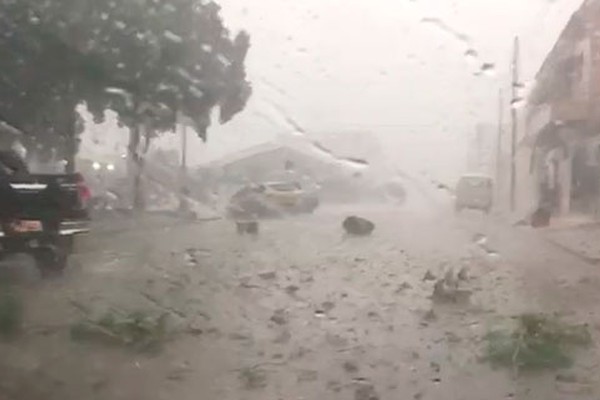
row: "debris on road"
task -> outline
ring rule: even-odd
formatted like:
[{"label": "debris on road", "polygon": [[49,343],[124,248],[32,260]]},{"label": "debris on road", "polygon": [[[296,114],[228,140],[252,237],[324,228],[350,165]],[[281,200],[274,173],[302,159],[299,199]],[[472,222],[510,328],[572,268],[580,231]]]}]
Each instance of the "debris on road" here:
[{"label": "debris on road", "polygon": [[167,329],[166,318],[168,314],[164,313],[158,316],[153,316],[145,312],[138,311],[122,315],[118,315],[113,312],[107,313],[97,320],[87,319],[76,324],[71,327],[71,338],[76,340],[102,342],[109,344],[121,345],[133,348],[140,351],[152,351],[159,350],[167,339]]},{"label": "debris on road", "polygon": [[264,272],[257,273],[259,277],[264,280],[272,280],[276,279],[277,275],[278,274],[274,271],[264,271]]},{"label": "debris on road", "polygon": [[433,322],[437,320],[438,319],[437,315],[433,309],[429,309],[423,316],[423,321],[428,322]]},{"label": "debris on road", "polygon": [[467,281],[469,278],[468,272],[468,268],[466,267],[462,267],[457,274],[457,278],[461,281]]},{"label": "debris on road", "polygon": [[291,296],[295,296],[297,292],[298,292],[300,288],[298,286],[294,285],[290,285],[285,288],[285,292],[289,295]]},{"label": "debris on road", "polygon": [[407,290],[412,289],[413,287],[410,283],[406,282],[403,282],[403,283],[399,285],[395,291],[396,294],[398,294],[402,293]]},{"label": "debris on road", "polygon": [[433,281],[437,279],[435,275],[429,270],[427,270],[422,280],[425,281]]},{"label": "debris on road", "polygon": [[278,344],[285,344],[289,343],[292,338],[290,331],[286,330],[282,332],[274,338],[273,343]]},{"label": "debris on road", "polygon": [[366,236],[371,234],[375,228],[375,224],[367,219],[355,216],[351,216],[346,218],[343,222],[343,227],[347,234],[357,236]]},{"label": "debris on road", "polygon": [[286,311],[283,309],[277,309],[271,317],[270,320],[271,321],[278,325],[283,325],[287,324],[288,319],[287,318]]},{"label": "debris on road", "polygon": [[299,383],[312,382],[317,381],[319,376],[317,371],[313,370],[303,370],[299,371],[297,376],[297,380]]},{"label": "debris on road", "polygon": [[354,400],[379,400],[380,398],[375,389],[374,385],[370,383],[366,382],[361,382],[356,389],[354,395]]},{"label": "debris on road", "polygon": [[192,249],[187,249],[184,254],[184,260],[187,266],[194,267],[198,265],[198,260],[196,256],[195,251]]},{"label": "debris on road", "polygon": [[265,388],[267,385],[267,374],[265,370],[257,367],[248,367],[240,369],[239,378],[241,380],[243,388],[247,390],[255,390]]},{"label": "debris on road", "polygon": [[343,368],[346,373],[353,374],[357,373],[359,370],[357,364],[351,361],[347,361],[343,363]]},{"label": "debris on road", "polygon": [[259,223],[256,221],[236,221],[236,225],[237,231],[238,234],[242,235],[246,234],[257,235],[259,231]]},{"label": "debris on road", "polygon": [[455,282],[451,282],[451,286],[447,284],[445,279],[441,279],[436,282],[434,286],[433,292],[431,297],[434,302],[439,303],[450,303],[463,304],[468,303],[472,294],[472,291],[463,289],[459,289],[458,286],[452,285]]},{"label": "debris on road", "polygon": [[334,302],[328,301],[324,301],[321,306],[324,312],[327,313],[333,310],[335,307],[336,306]]}]

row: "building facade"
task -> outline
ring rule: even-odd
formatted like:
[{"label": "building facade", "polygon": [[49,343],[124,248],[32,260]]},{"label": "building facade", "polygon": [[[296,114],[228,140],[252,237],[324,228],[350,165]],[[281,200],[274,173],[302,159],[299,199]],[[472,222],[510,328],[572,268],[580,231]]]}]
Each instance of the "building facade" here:
[{"label": "building facade", "polygon": [[541,206],[550,207],[555,215],[583,214],[600,217],[600,34],[600,0],[586,0],[570,19],[537,74],[522,123],[522,133],[518,143],[517,165],[518,177],[518,205],[521,210]]}]

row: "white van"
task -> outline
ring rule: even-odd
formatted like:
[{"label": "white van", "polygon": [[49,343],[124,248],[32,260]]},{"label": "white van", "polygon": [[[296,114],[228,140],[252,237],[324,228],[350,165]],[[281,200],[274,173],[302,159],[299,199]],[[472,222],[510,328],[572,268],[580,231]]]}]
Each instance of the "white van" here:
[{"label": "white van", "polygon": [[456,190],[455,210],[459,212],[464,209],[475,209],[490,213],[493,203],[493,180],[489,176],[476,174],[466,174],[459,179]]}]

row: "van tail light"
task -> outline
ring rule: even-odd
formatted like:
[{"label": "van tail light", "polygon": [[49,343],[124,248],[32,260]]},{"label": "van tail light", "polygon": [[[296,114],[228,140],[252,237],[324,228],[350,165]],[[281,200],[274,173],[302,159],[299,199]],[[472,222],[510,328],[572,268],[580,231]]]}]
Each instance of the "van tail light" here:
[{"label": "van tail light", "polygon": [[91,197],[92,197],[90,188],[87,185],[82,175],[80,174],[76,174],[76,182],[79,198],[83,207],[85,208],[91,199]]}]

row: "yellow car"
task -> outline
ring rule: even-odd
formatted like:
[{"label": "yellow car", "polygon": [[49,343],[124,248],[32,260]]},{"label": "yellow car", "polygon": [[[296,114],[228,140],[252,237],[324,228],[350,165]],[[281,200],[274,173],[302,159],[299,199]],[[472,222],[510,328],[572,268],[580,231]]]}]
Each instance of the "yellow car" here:
[{"label": "yellow car", "polygon": [[299,184],[294,182],[286,183],[288,182],[275,182],[271,183],[264,183],[265,188],[264,193],[269,202],[284,209],[296,207],[301,202],[304,192]]},{"label": "yellow car", "polygon": [[237,192],[232,198],[228,207],[230,215],[234,216],[273,217],[288,213],[290,214],[301,213],[311,213],[318,207],[319,203],[318,197],[313,193],[309,193],[304,190],[299,183],[293,182],[268,182],[261,184],[255,184],[246,186]]}]

